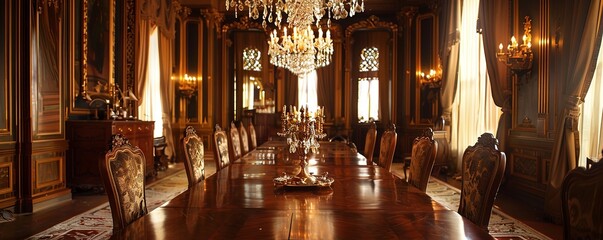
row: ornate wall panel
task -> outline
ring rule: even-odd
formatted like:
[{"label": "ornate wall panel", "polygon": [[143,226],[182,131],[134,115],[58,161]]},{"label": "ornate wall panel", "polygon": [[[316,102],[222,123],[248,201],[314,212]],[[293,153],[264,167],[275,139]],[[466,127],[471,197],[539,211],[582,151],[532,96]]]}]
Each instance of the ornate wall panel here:
[{"label": "ornate wall panel", "polygon": [[71,191],[66,188],[65,173],[65,152],[68,146],[64,136],[65,117],[64,96],[66,74],[69,64],[65,63],[69,57],[73,46],[68,34],[70,27],[66,13],[70,10],[71,5],[64,1],[43,0],[33,3],[25,2],[18,6],[30,11],[30,21],[17,25],[30,30],[21,34],[17,47],[22,53],[24,61],[17,62],[17,68],[29,73],[29,81],[18,84],[18,98],[21,102],[18,113],[24,121],[30,121],[30,125],[23,122],[19,141],[23,143],[22,152],[18,153],[18,166],[22,168],[18,172],[24,174],[17,178],[20,185],[15,210],[19,212],[31,212],[43,208],[51,202],[67,200],[71,199]]},{"label": "ornate wall panel", "polygon": [[508,182],[505,188],[506,190],[517,193],[521,196],[532,198],[536,202],[542,201],[544,197],[544,193],[546,189],[546,183],[548,179],[549,166],[553,143],[553,141],[536,137],[536,133],[528,133],[524,131],[511,131],[510,144],[511,149],[507,152],[508,158],[506,178]]}]

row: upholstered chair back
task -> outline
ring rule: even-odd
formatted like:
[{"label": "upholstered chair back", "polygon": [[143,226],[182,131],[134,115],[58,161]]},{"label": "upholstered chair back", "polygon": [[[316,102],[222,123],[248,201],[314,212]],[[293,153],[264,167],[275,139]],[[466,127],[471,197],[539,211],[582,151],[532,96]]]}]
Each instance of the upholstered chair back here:
[{"label": "upholstered chair back", "polygon": [[393,160],[393,158],[395,151],[397,140],[397,136],[396,129],[393,123],[383,134],[381,138],[380,145],[379,158],[378,165],[390,171]]},{"label": "upholstered chair back", "polygon": [[250,144],[251,144],[250,148],[253,149],[257,148],[257,138],[255,129],[253,123],[250,122],[248,127],[249,131]]},{"label": "upholstered chair back", "polygon": [[372,164],[373,160],[374,151],[376,143],[377,131],[375,122],[371,122],[371,125],[368,130],[365,137],[365,143],[363,155],[367,158],[367,163]]},{"label": "upholstered chair back", "polygon": [[589,169],[579,167],[570,171],[564,179],[561,190],[562,198],[562,211],[564,227],[564,239],[603,239],[603,161],[593,162]]},{"label": "upholstered chair back", "polygon": [[424,132],[423,136],[418,137],[414,139],[412,147],[410,167],[409,169],[408,180],[411,184],[423,191],[426,191],[427,186],[429,178],[431,174],[435,161],[438,145],[434,140],[433,135],[433,130],[430,128]]},{"label": "upholstered chair back", "polygon": [[246,130],[243,123],[241,123],[239,129],[240,138],[241,142],[241,146],[242,154],[246,154],[250,150],[249,147],[249,138]]},{"label": "upholstered chair back", "polygon": [[506,161],[505,153],[498,150],[498,140],[490,133],[484,133],[478,139],[477,143],[473,146],[468,147],[463,154],[461,171],[462,177],[460,202],[458,212],[463,216],[470,220],[482,228],[487,230],[492,209],[496,195],[500,186],[505,169]]},{"label": "upholstered chair back", "polygon": [[195,129],[191,126],[187,126],[185,130],[185,136],[183,140],[183,143],[185,159],[184,164],[188,179],[189,187],[199,182],[205,178],[204,151],[204,145],[202,141],[196,133]]},{"label": "upholstered chair back", "polygon": [[130,145],[128,139],[119,134],[112,136],[111,149],[106,153],[104,161],[100,161],[99,166],[100,173],[108,198],[111,210],[113,222],[113,230],[118,231],[124,228],[131,223],[141,217],[147,214],[147,208],[145,194],[145,157],[142,151],[138,147]]},{"label": "upholstered chair back", "polygon": [[234,122],[231,122],[230,127],[229,133],[230,137],[230,143],[231,147],[230,154],[231,152],[230,158],[234,161],[238,159],[242,156],[242,152],[240,136],[239,132]]},{"label": "upholstered chair back", "polygon": [[214,134],[214,149],[215,153],[214,154],[216,158],[216,169],[218,170],[222,169],[230,164],[229,153],[228,139],[226,133],[222,130],[220,126],[216,124]]}]

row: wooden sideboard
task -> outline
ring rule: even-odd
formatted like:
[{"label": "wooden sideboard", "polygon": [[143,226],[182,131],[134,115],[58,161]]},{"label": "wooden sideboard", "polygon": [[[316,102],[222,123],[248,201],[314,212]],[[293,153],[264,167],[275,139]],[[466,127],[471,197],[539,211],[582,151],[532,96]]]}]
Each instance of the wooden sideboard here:
[{"label": "wooden sideboard", "polygon": [[69,142],[69,147],[67,157],[67,184],[74,190],[87,190],[102,187],[102,183],[99,173],[99,161],[103,161],[106,153],[110,148],[112,135],[120,133],[127,138],[133,146],[138,146],[144,154],[146,160],[145,173],[148,176],[155,174],[153,154],[153,141],[154,121],[122,121],[100,120],[70,120],[66,122],[66,137]]}]

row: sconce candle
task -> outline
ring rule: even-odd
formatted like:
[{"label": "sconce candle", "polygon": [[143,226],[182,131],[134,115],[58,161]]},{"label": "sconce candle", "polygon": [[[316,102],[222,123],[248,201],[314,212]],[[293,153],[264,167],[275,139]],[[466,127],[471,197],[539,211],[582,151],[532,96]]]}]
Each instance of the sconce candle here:
[{"label": "sconce candle", "polygon": [[531,19],[527,15],[523,24],[524,26],[524,34],[522,37],[522,42],[521,46],[513,35],[511,38],[510,44],[507,47],[507,52],[502,52],[503,45],[501,42],[499,45],[499,49],[497,53],[497,57],[499,61],[504,63],[516,74],[525,72],[530,70],[532,66],[533,58],[533,54],[531,50]]}]

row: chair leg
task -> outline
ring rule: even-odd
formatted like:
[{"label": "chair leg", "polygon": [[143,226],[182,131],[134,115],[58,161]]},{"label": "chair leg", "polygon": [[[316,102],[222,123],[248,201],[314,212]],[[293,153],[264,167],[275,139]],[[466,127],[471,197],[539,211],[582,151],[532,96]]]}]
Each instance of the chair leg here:
[{"label": "chair leg", "polygon": [[404,160],[403,170],[404,172],[405,180],[408,180],[407,173],[407,171],[410,166],[411,161],[410,157],[405,157]]}]

